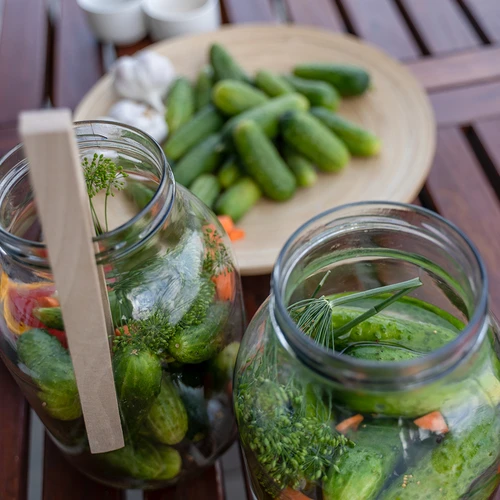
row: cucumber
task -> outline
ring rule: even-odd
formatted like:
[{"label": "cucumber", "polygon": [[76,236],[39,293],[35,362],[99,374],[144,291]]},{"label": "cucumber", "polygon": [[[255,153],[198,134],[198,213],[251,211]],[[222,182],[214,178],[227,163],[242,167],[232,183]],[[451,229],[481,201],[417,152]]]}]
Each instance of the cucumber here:
[{"label": "cucumber", "polygon": [[320,120],[342,140],[347,147],[350,153],[355,156],[362,156],[367,157],[376,155],[380,152],[381,146],[381,141],[376,135],[369,131],[362,128],[340,116],[321,107],[311,108],[311,113]]},{"label": "cucumber", "polygon": [[303,187],[309,187],[315,184],[318,178],[316,170],[313,164],[306,158],[288,146],[284,148],[283,155],[286,162],[295,176],[298,186]]},{"label": "cucumber", "polygon": [[52,417],[59,420],[68,421],[81,417],[82,413],[73,367],[69,353],[60,343],[57,339],[42,329],[34,329],[26,332],[19,337],[17,344],[17,354],[20,362],[26,366],[28,373],[39,388],[38,396],[41,401],[45,411]]},{"label": "cucumber", "polygon": [[286,94],[293,93],[295,92],[294,88],[282,77],[276,74],[269,71],[259,71],[256,76],[255,81],[255,85],[271,97],[275,97]]},{"label": "cucumber", "polygon": [[396,421],[390,421],[386,424],[368,424],[353,436],[349,436],[356,446],[352,448],[348,448],[336,462],[337,470],[332,467],[323,486],[323,500],[344,500],[348,499],[367,500],[372,500],[376,498],[387,479],[392,473],[402,454],[402,447],[399,434],[400,430]]},{"label": "cucumber", "polygon": [[309,108],[309,103],[307,99],[300,94],[294,93],[293,94],[285,95],[271,99],[267,102],[232,118],[228,121],[222,130],[222,134],[226,137],[232,135],[237,125],[243,121],[251,120],[258,124],[269,138],[273,138],[278,134],[279,126],[279,120],[282,115],[288,111],[301,110],[306,112]]},{"label": "cucumber", "polygon": [[213,44],[210,49],[210,61],[213,67],[216,81],[224,80],[228,79],[241,81],[250,83],[250,79],[246,73],[241,67],[226,50],[221,44]]},{"label": "cucumber", "polygon": [[200,71],[196,82],[195,89],[195,107],[197,111],[201,110],[206,106],[211,103],[212,89],[214,81],[214,74],[213,69],[211,65],[205,65]]},{"label": "cucumber", "polygon": [[215,210],[218,215],[227,215],[231,217],[234,222],[238,222],[257,202],[261,198],[262,193],[258,185],[250,177],[245,177],[240,179],[225,192],[220,196],[215,205]]},{"label": "cucumber", "polygon": [[277,201],[284,201],[289,199],[294,195],[296,188],[296,182],[295,177],[281,157],[272,143],[266,136],[259,126],[255,122],[246,120],[239,123],[234,132],[234,141],[240,157],[248,172],[255,180],[264,193],[270,198]]},{"label": "cucumber", "polygon": [[320,106],[332,110],[336,110],[340,103],[341,97],[335,88],[326,82],[320,81],[309,80],[290,75],[285,75],[283,78],[292,86],[295,91],[305,96],[309,101],[312,106]]},{"label": "cucumber", "polygon": [[141,182],[128,181],[126,187],[124,191],[128,198],[136,205],[139,210],[143,210],[149,203],[152,199],[155,193],[155,191]]},{"label": "cucumber", "polygon": [[218,167],[222,160],[225,147],[223,140],[219,134],[213,134],[195,147],[177,163],[173,170],[174,177],[177,183],[187,187],[200,175],[204,173],[211,173]]},{"label": "cucumber", "polygon": [[169,354],[176,360],[180,362],[193,364],[200,363],[209,359],[216,355],[223,346],[224,340],[224,327],[229,315],[229,306],[227,302],[215,302],[210,305],[204,322],[199,325],[181,329],[174,334],[169,345]]},{"label": "cucumber", "polygon": [[334,86],[341,96],[357,96],[363,94],[370,87],[370,75],[362,68],[355,66],[324,63],[308,63],[297,66],[294,70],[295,75],[304,79],[324,81]]},{"label": "cucumber", "polygon": [[400,347],[391,345],[385,345],[381,343],[373,344],[367,344],[359,343],[351,346],[342,353],[359,359],[363,359],[375,361],[403,361],[417,358],[422,356],[424,354]]},{"label": "cucumber", "polygon": [[395,479],[384,495],[384,500],[400,500],[453,499],[466,498],[466,493],[476,479],[497,462],[500,445],[500,429],[497,409],[487,405],[468,410],[468,414],[455,428],[451,428],[442,441],[422,456],[417,463],[405,471],[407,479],[406,488],[402,488],[402,478]]},{"label": "cucumber", "polygon": [[176,161],[179,159],[192,148],[212,134],[216,133],[222,128],[224,121],[213,105],[208,105],[202,109],[190,120],[181,126],[177,131],[170,135],[163,149],[168,159]]},{"label": "cucumber", "polygon": [[168,376],[164,375],[159,396],[154,402],[146,418],[145,424],[147,428],[147,432],[162,444],[173,445],[182,441],[187,432],[188,426],[188,418],[186,410],[182,401],[174,385]]},{"label": "cucumber", "polygon": [[186,78],[180,76],[173,84],[169,92],[167,99],[167,106],[166,119],[169,130],[169,134],[172,134],[181,127],[180,126],[189,121],[193,114],[195,106],[194,99],[194,92],[190,81]]},{"label": "cucumber", "polygon": [[113,357],[113,369],[116,389],[124,425],[130,432],[134,432],[142,423],[160,392],[162,377],[161,362],[157,355],[140,343],[132,342],[128,343],[120,343]]},{"label": "cucumber", "polygon": [[214,382],[214,386],[219,389],[223,388],[228,382],[232,382],[235,365],[240,346],[240,342],[233,342],[228,345],[212,360],[210,364]]},{"label": "cucumber", "polygon": [[223,189],[227,189],[236,183],[235,182],[241,178],[242,174],[236,158],[237,157],[231,156],[222,166],[218,173],[218,179]]},{"label": "cucumber", "polygon": [[144,480],[169,480],[174,478],[180,473],[182,466],[182,459],[178,451],[170,447],[151,443],[145,439],[141,439],[136,443],[127,443],[125,447],[117,450],[99,455],[99,459],[106,465],[109,465],[117,470],[137,479]]},{"label": "cucumber", "polygon": [[190,191],[195,195],[202,201],[211,209],[215,201],[218,197],[221,190],[221,187],[218,179],[215,175],[209,174],[202,174],[192,183],[190,187]]},{"label": "cucumber", "polygon": [[237,115],[247,110],[255,107],[268,101],[269,99],[266,94],[247,83],[235,80],[221,80],[215,86],[212,95],[212,100],[217,108],[225,114],[230,116]]},{"label": "cucumber", "polygon": [[308,113],[301,111],[294,111],[285,114],[282,118],[281,125],[283,136],[285,141],[289,146],[293,147],[307,158],[317,165],[319,169],[330,172],[336,172],[341,170],[349,161],[350,155],[346,147],[329,129],[313,116]]},{"label": "cucumber", "polygon": [[[109,294],[110,307],[114,326],[116,328],[126,323],[132,316],[133,307],[129,299],[122,294],[111,291]],[[33,315],[43,323],[48,328],[64,331],[65,328],[62,316],[62,312],[60,307],[52,307],[50,308],[37,308],[33,309]]]}]

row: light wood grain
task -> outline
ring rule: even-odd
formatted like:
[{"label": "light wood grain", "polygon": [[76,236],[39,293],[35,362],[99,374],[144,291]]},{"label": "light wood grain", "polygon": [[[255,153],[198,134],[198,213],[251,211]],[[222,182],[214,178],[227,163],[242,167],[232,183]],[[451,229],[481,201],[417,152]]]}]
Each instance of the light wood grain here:
[{"label": "light wood grain", "polygon": [[122,448],[124,444],[113,375],[109,343],[112,325],[102,271],[98,271],[92,239],[93,233],[89,204],[81,168],[78,150],[69,110],[45,110],[47,111],[22,113],[20,121],[20,132],[30,165],[30,176],[49,254],[51,266],[57,288],[65,325],[65,329],[80,397],[91,453],[100,453]]},{"label": "light wood grain", "polygon": [[[339,113],[374,131],[383,139],[383,149],[379,157],[368,159],[354,159],[341,174],[322,174],[319,181],[313,188],[300,190],[291,201],[284,203],[262,201],[246,216],[240,224],[246,232],[246,238],[233,246],[243,275],[255,275],[270,272],[280,249],[294,230],[318,213],[341,204],[372,199],[411,202],[419,193],[430,167],[435,147],[435,123],[428,100],[420,85],[406,68],[377,49],[352,37],[317,29],[296,27],[270,27],[256,25],[224,29],[218,32],[161,43],[151,46],[155,50],[171,58],[179,73],[194,78],[201,66],[206,63],[208,46],[216,41],[225,45],[249,72],[264,68],[280,72],[290,71],[298,62],[327,61],[356,64],[366,68],[372,75],[374,88],[363,97],[344,100]],[[97,118],[104,115],[116,99],[110,76],[105,76],[84,99],[76,111],[76,120]]]}]

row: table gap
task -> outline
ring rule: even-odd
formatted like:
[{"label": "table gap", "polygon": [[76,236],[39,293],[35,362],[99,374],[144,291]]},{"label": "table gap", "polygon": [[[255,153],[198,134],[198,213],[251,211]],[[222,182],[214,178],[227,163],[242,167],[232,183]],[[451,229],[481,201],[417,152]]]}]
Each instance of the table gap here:
[{"label": "table gap", "polygon": [[351,21],[346,9],[345,8],[342,2],[342,0],[331,0],[337,8],[343,22],[345,26],[347,32],[353,35],[358,36],[360,36],[359,35],[356,30],[355,31],[354,25]]},{"label": "table gap", "polygon": [[500,175],[492,159],[489,155],[480,138],[473,126],[464,126],[462,130],[480,165],[493,188],[498,198],[500,199]]},{"label": "table gap", "polygon": [[419,32],[408,11],[403,4],[401,0],[393,0],[396,7],[400,12],[408,30],[409,30],[423,56],[424,55],[429,55],[432,53]]},{"label": "table gap", "polygon": [[483,44],[487,45],[492,44],[492,40],[488,37],[486,33],[483,29],[471,10],[464,0],[456,0],[457,4],[461,9],[471,25],[483,43]]}]

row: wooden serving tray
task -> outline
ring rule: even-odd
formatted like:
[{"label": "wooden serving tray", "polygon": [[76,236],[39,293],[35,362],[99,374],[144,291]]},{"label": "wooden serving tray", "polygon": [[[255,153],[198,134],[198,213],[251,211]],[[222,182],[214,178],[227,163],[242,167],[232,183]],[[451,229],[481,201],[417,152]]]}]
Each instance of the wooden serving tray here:
[{"label": "wooden serving tray", "polygon": [[[154,44],[148,47],[170,58],[180,74],[194,79],[202,65],[206,64],[210,44],[218,42],[224,45],[246,70],[252,73],[260,69],[268,69],[278,72],[288,72],[297,64],[307,62],[332,62],[358,65],[367,69],[372,75],[373,88],[364,96],[343,100],[339,113],[378,134],[384,143],[379,157],[367,159],[353,158],[344,171],[338,174],[321,174],[319,182],[311,188],[299,190],[293,199],[284,203],[262,200],[238,225],[246,231],[246,238],[233,245],[243,276],[270,273],[281,248],[292,233],[302,224],[319,213],[342,204],[366,200],[380,200],[410,202],[417,196],[430,169],[435,150],[436,138],[436,125],[428,98],[421,86],[405,67],[378,49],[349,35],[337,34],[318,29],[290,26],[246,25],[241,27],[229,27],[213,33],[179,38]],[[109,76],[104,76],[87,94],[75,112],[76,121],[103,117],[116,99]]]}]

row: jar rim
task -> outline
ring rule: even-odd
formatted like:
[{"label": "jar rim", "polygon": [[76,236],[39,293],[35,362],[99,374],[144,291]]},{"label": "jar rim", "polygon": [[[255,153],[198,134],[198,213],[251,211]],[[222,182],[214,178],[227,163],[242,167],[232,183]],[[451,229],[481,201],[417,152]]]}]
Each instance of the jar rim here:
[{"label": "jar rim", "polygon": [[[420,382],[436,376],[436,368],[440,367],[440,373],[450,369],[466,356],[477,342],[482,342],[487,329],[485,324],[488,311],[488,279],[485,265],[476,247],[460,228],[440,215],[426,208],[398,202],[372,201],[365,201],[341,205],[320,213],[299,227],[289,238],[280,252],[271,276],[271,294],[270,315],[280,341],[285,348],[320,375],[339,377],[345,382],[384,383],[399,387],[418,377]],[[477,268],[481,285],[479,293],[474,297],[474,310],[466,326],[462,329],[454,340],[435,350],[414,359],[399,361],[375,361],[356,358],[344,355],[320,345],[300,330],[289,314],[285,303],[283,279],[287,280],[288,276],[283,276],[284,265],[289,258],[287,254],[297,239],[320,220],[329,217],[331,221],[336,213],[358,207],[383,207],[410,210],[442,223],[464,243],[474,258],[474,264]]]},{"label": "jar rim", "polygon": [[[73,128],[78,138],[78,129],[87,126],[91,127],[95,124],[107,126],[117,127],[121,130],[128,130],[146,139],[151,147],[155,150],[152,152],[160,158],[160,181],[151,199],[145,207],[138,211],[136,215],[124,223],[111,230],[92,237],[93,243],[103,244],[116,238],[129,229],[143,218],[158,203],[162,192],[166,189],[168,181],[172,187],[172,194],[169,198],[168,209],[166,212],[161,214],[161,220],[156,220],[152,232],[156,231],[166,219],[171,211],[175,194],[176,186],[172,171],[161,146],[152,136],[142,130],[135,127],[114,121],[106,120],[86,120],[73,122]],[[40,241],[29,240],[16,235],[10,232],[0,223],[0,239],[10,243],[14,247],[21,247],[38,251],[46,249],[46,244]],[[9,158],[19,152],[23,147],[23,143],[19,143],[13,148],[0,158],[0,167]],[[132,251],[135,247],[127,250]],[[97,258],[100,253],[96,253]]]}]

